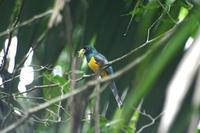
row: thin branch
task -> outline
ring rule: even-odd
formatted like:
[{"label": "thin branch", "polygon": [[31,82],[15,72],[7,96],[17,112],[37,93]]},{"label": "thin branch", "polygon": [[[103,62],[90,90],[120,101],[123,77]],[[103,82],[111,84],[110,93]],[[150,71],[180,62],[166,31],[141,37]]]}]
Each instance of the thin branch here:
[{"label": "thin branch", "polygon": [[40,65],[29,65],[34,68],[35,68],[39,71],[40,70],[45,70],[52,71],[54,68],[53,69],[52,65],[38,66]]},{"label": "thin branch", "polygon": [[141,0],[138,0],[133,10],[132,12],[131,10],[131,16],[130,21],[129,21],[126,29],[124,34],[122,35],[125,36],[126,36],[130,27],[132,22],[135,15],[135,13],[137,9],[141,2]]},{"label": "thin branch", "polygon": [[42,97],[33,97],[27,96],[29,97],[25,96],[14,96],[16,95],[13,96],[16,101],[16,98],[27,99],[38,100],[42,100],[47,102],[48,100]]},{"label": "thin branch", "polygon": [[148,114],[144,111],[142,112],[138,110],[140,114],[150,119],[151,121],[151,122],[141,127],[136,133],[141,133],[144,129],[149,127],[153,125],[154,123],[155,125],[155,121],[161,117],[164,113],[165,112],[162,112],[154,118],[155,117],[153,117],[149,114]]},{"label": "thin branch", "polygon": [[[20,74],[19,74],[15,76],[14,76],[11,78],[2,82],[0,85],[0,86],[4,85],[4,84],[9,82],[20,77]],[[49,70],[53,70],[51,69],[46,66],[40,66],[40,67],[32,71],[29,72],[38,72],[46,69]],[[23,68],[18,68],[18,70],[21,70]],[[30,65],[32,67],[36,67],[34,64],[34,66]],[[38,76],[39,79],[41,76]],[[2,93],[2,92],[1,91],[1,93]]]},{"label": "thin branch", "polygon": [[173,27],[164,33],[152,39],[147,41],[138,47],[132,50],[128,53],[122,56],[120,56],[120,57],[108,62],[105,66],[106,67],[102,69],[104,69],[113,64],[128,57],[140,49],[144,47],[148,44],[153,42],[164,36],[165,36],[171,32],[172,30],[173,32],[174,27]]},{"label": "thin branch", "polygon": [[1,86],[8,82],[9,82],[15,79],[20,77],[20,73],[19,75],[17,75],[7,80],[3,81],[0,85]]},{"label": "thin branch", "polygon": [[[66,122],[70,119],[61,120],[59,119],[59,115],[58,117],[52,110],[47,110],[48,112],[52,114],[53,115],[46,118],[40,119],[42,118],[40,118],[35,115],[32,116],[33,120],[32,118],[32,121],[44,124],[47,124],[49,122],[58,123],[62,122]],[[52,116],[56,117],[56,119],[52,118],[49,117],[54,117]]]},{"label": "thin branch", "polygon": [[46,88],[55,87],[59,85],[56,83],[55,84],[51,84],[45,85],[34,86],[31,88],[23,92],[14,93],[13,95],[17,96],[18,95],[31,92],[31,91],[42,88]]},{"label": "thin branch", "polygon": [[150,33],[152,29],[158,21],[162,18],[164,14],[162,13],[150,26],[147,31],[147,33],[146,42],[144,43],[150,42],[149,41],[150,35]]},{"label": "thin branch", "polygon": [[33,22],[38,20],[44,17],[49,16],[51,15],[52,11],[52,9],[49,10],[44,12],[40,14],[36,15],[29,19],[25,21],[20,23],[21,24],[16,25],[16,27],[11,27],[13,28],[7,29],[7,30],[0,33],[0,37],[1,37],[8,34],[13,31],[24,26],[32,24]]},{"label": "thin branch", "polygon": [[[96,73],[89,74],[85,74],[85,72],[84,71],[74,70],[75,71],[71,71],[66,74],[67,76],[68,74],[68,79],[71,81],[76,82],[80,81],[86,78],[91,78],[97,75],[96,74]],[[73,79],[71,75],[74,75],[72,74],[77,74],[82,75],[80,77]]]},{"label": "thin branch", "polygon": [[[51,87],[55,87],[56,85],[55,86],[52,84],[48,85],[38,86],[35,86],[33,87],[28,90],[27,90],[23,92],[18,92],[11,95],[7,93],[3,92],[0,92],[0,94],[3,94],[2,98],[1,96],[0,99],[1,100],[8,97],[21,94],[30,92],[36,89],[43,88],[47,88],[48,86]],[[11,82],[11,81],[20,77],[20,74],[19,74],[15,76],[14,76],[11,78],[7,80],[6,80],[0,84],[0,86],[1,86],[6,83]],[[45,69],[49,70],[50,69],[46,66],[40,66],[40,67],[30,72],[37,72],[41,71]],[[41,76],[35,77],[35,79],[38,79],[44,76],[39,75]],[[33,66],[31,67],[35,67],[37,66]],[[19,69],[17,70],[22,70],[20,69]]]},{"label": "thin branch", "polygon": [[[60,122],[61,120],[61,115],[60,117],[61,112],[61,108],[59,107],[62,107],[62,101],[59,101],[59,105],[57,113],[57,117],[58,115]],[[68,82],[67,82],[63,85],[62,86],[60,91],[61,93],[61,98],[64,94],[64,87],[70,83]]]},{"label": "thin branch", "polygon": [[170,11],[166,8],[165,7],[161,2],[162,1],[158,0],[157,1],[163,9],[167,14],[174,24],[176,24],[177,23],[175,19],[173,18],[169,12]]}]

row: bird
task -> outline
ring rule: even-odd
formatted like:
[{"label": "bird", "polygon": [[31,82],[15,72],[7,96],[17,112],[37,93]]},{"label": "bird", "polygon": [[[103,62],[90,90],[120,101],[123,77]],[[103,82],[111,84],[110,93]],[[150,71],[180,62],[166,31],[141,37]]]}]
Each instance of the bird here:
[{"label": "bird", "polygon": [[[96,50],[93,46],[89,45],[84,46],[82,49],[80,49],[78,53],[79,53],[79,57],[83,57],[85,56],[87,61],[88,67],[94,72],[99,72],[100,77],[105,77],[113,74],[114,72],[112,66],[109,66],[104,69],[101,68],[104,67],[108,62],[108,61],[105,56],[104,56]],[[113,94],[117,103],[117,104],[120,109],[122,105],[122,101],[118,94],[118,90],[117,88],[114,80],[113,80],[109,83],[109,87],[110,87]]]}]

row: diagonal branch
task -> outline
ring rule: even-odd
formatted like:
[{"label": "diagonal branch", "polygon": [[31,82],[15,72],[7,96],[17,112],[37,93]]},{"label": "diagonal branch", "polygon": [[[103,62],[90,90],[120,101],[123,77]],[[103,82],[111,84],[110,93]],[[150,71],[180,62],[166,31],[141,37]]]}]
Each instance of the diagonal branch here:
[{"label": "diagonal branch", "polygon": [[14,27],[12,27],[8,29],[7,30],[0,33],[0,37],[5,36],[3,35],[7,35],[11,32],[19,28],[29,25],[38,20],[47,16],[50,16],[52,12],[52,9],[49,10],[44,12],[40,14],[36,15],[29,19],[23,22],[22,22]]},{"label": "diagonal branch", "polygon": [[[113,64],[128,57],[140,49],[144,47],[148,44],[153,42],[161,38],[162,38],[162,37],[167,35],[173,31],[175,27],[173,27],[164,33],[150,40],[146,40],[147,41],[138,47],[132,50],[128,53],[122,56],[120,56],[120,57],[108,62],[104,67],[103,69],[104,69]],[[148,31],[150,30],[149,28]],[[153,24],[155,24],[154,22]],[[147,38],[148,39],[148,35]]]}]

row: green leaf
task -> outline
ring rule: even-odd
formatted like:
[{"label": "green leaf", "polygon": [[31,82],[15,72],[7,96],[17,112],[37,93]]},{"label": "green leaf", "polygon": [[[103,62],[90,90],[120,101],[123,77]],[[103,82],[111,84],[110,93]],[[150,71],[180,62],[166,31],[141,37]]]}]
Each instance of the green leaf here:
[{"label": "green leaf", "polygon": [[69,84],[68,84],[69,82],[63,77],[56,75],[54,75],[50,73],[44,73],[44,84],[58,84],[58,87],[46,88],[43,89],[45,98],[51,99],[57,96],[60,96],[62,92],[60,91],[63,91],[65,93],[69,91]]}]

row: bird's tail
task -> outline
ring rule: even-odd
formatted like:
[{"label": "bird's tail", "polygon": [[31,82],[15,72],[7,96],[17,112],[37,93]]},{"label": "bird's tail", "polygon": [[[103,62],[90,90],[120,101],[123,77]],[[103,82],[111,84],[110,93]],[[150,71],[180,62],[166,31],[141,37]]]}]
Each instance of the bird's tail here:
[{"label": "bird's tail", "polygon": [[119,109],[122,105],[122,101],[118,94],[118,91],[116,85],[114,81],[111,81],[110,86],[110,87],[115,98],[117,102]]}]

